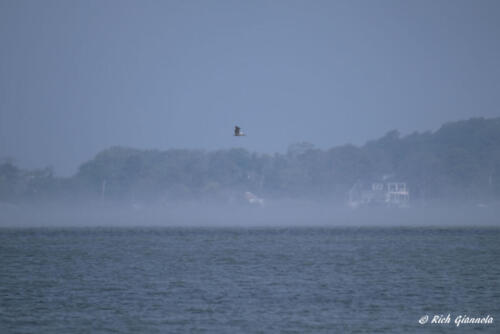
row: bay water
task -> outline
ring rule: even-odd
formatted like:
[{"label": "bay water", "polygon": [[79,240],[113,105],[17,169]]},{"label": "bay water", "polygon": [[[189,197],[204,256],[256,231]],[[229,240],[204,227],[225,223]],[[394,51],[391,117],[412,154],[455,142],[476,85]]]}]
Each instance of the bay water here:
[{"label": "bay water", "polygon": [[[465,332],[499,333],[500,307],[500,228],[376,227],[346,228],[301,227],[257,228],[180,228],[176,227],[154,228],[137,227],[127,228],[0,228],[0,333],[446,333]],[[489,316],[493,322],[485,324],[454,323],[458,316],[473,318]],[[449,315],[450,323],[431,323],[435,316],[445,319]]]}]

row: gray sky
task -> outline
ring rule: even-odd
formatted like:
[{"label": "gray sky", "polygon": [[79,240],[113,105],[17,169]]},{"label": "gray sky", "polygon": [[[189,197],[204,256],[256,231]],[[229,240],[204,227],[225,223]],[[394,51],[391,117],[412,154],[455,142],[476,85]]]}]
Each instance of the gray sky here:
[{"label": "gray sky", "polygon": [[[30,168],[51,165],[60,176],[75,173],[79,164],[91,158],[99,151],[114,145],[159,149],[178,148],[222,149],[237,146],[260,152],[284,152],[290,143],[307,141],[322,149],[346,143],[361,144],[396,128],[403,133],[437,129],[443,122],[480,116],[500,117],[500,1],[421,1],[121,1],[34,1],[0,0],[0,157],[13,157],[17,164]],[[248,137],[232,137],[235,123],[248,133]]]}]

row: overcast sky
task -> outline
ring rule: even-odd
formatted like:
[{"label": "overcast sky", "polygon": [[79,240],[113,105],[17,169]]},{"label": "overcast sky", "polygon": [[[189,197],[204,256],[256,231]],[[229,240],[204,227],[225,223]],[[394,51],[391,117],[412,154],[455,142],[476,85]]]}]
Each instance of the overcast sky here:
[{"label": "overcast sky", "polygon": [[[241,147],[260,152],[285,152],[289,144],[305,140],[322,149],[347,143],[362,144],[395,128],[406,134],[415,131],[436,130],[444,122],[480,116],[500,117],[500,1],[421,1],[214,1],[34,1],[0,0],[0,158],[11,157],[18,165],[31,168],[52,165],[59,176],[75,173],[78,165],[94,156],[98,151],[115,145],[153,149],[186,148],[216,149]],[[232,137],[234,124],[240,125],[248,137]]]}]

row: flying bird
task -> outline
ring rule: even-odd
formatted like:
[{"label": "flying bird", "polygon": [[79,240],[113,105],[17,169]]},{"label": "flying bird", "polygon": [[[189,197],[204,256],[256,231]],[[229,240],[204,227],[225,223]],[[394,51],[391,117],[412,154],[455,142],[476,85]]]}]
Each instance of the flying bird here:
[{"label": "flying bird", "polygon": [[234,129],[234,136],[244,136],[246,135],[242,132],[240,127],[239,126],[235,126]]}]

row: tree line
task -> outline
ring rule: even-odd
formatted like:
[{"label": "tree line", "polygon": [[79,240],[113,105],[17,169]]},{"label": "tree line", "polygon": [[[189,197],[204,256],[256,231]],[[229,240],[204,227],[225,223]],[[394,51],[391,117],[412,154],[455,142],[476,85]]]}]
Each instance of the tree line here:
[{"label": "tree line", "polygon": [[113,147],[98,153],[93,159],[82,164],[73,176],[65,178],[55,176],[50,168],[31,170],[24,170],[10,163],[0,163],[0,201],[11,203],[27,201],[96,199],[153,201],[162,200],[223,200],[248,191],[267,198],[303,198],[345,201],[347,192],[357,181],[374,182],[384,179],[407,183],[413,199],[485,199],[500,200],[500,118],[474,118],[467,120],[447,123],[435,132],[417,132],[404,136],[395,130],[362,146],[347,145],[321,150],[308,143],[299,143],[291,145],[286,153],[264,154],[250,152],[244,148],[210,151],[181,149],[159,150],[143,150],[121,147]]}]

